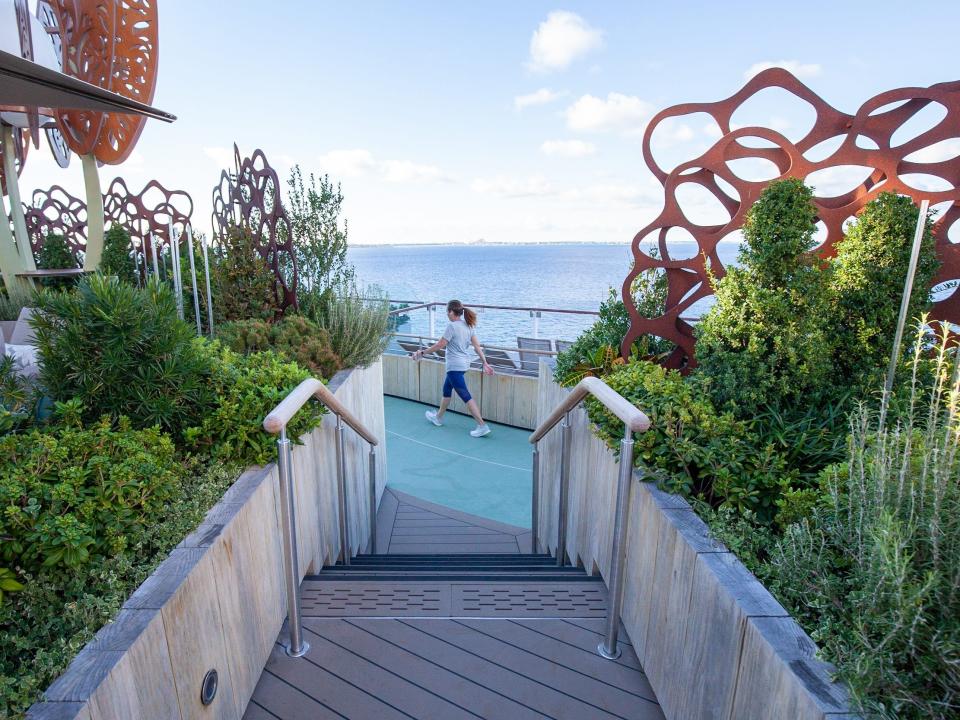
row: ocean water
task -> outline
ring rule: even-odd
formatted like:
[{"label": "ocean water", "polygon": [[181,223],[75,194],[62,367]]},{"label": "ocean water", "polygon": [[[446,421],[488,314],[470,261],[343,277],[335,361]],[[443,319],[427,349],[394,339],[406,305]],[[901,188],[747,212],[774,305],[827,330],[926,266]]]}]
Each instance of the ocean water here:
[{"label": "ocean water", "polygon": [[[378,285],[393,299],[444,302],[454,297],[466,303],[586,310],[596,311],[612,286],[619,289],[629,270],[632,258],[629,245],[570,244],[566,245],[504,245],[352,246],[348,252],[348,259],[354,266],[360,283]],[[517,335],[532,337],[534,320],[526,312],[487,310],[479,314],[478,335],[485,342],[515,345]],[[594,321],[594,317],[542,312],[539,322],[539,337],[572,340]],[[410,312],[410,321],[399,327],[398,332],[428,335],[429,315],[423,310]],[[733,243],[720,245],[720,258],[726,264],[734,264],[739,247]],[[676,257],[690,257],[697,251],[693,243],[678,243]],[[437,313],[437,333],[441,332],[446,320],[442,310]],[[710,303],[701,301],[694,309],[694,314],[705,311]]]}]

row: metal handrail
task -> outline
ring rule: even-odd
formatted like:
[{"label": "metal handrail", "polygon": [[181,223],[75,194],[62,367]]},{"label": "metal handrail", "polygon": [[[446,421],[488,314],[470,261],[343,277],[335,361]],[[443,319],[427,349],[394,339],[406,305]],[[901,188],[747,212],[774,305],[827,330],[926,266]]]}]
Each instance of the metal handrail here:
[{"label": "metal handrail", "polygon": [[601,380],[590,377],[583,379],[530,436],[529,441],[533,445],[532,522],[532,552],[536,553],[539,546],[539,495],[540,475],[538,442],[555,426],[562,421],[557,540],[557,565],[562,567],[565,559],[572,427],[569,414],[589,393],[624,423],[624,436],[621,441],[619,470],[611,556],[611,566],[609,582],[609,606],[605,639],[597,646],[598,653],[608,659],[617,659],[621,653],[618,645],[619,621],[623,598],[624,568],[633,461],[633,434],[645,432],[650,426],[649,418]]},{"label": "metal handrail", "polygon": [[[598,311],[552,308],[478,304],[463,302],[464,306],[471,309],[492,310],[503,310],[537,312],[559,313],[560,314],[599,315]],[[441,306],[446,307],[447,303],[435,301],[431,302],[411,301],[387,300],[391,303],[415,302],[420,304],[400,308],[390,311],[390,315],[399,314],[422,309],[428,309]]]},{"label": "metal handrail", "polygon": [[[517,353],[521,352],[546,356],[555,356],[559,353],[554,350],[541,350],[493,345],[481,342],[480,344],[483,349],[500,350],[506,352],[513,352]],[[403,333],[392,332],[387,334],[392,337],[408,338],[418,340],[418,342],[426,341],[432,344],[437,342],[440,338],[434,338],[427,336]]]},{"label": "metal handrail", "polygon": [[290,657],[301,657],[309,650],[309,644],[303,639],[299,589],[299,575],[291,449],[285,428],[298,411],[312,398],[316,398],[336,415],[336,459],[338,494],[338,517],[340,528],[341,556],[344,564],[349,566],[351,548],[347,516],[345,432],[344,423],[350,427],[369,444],[369,496],[370,552],[376,553],[376,459],[375,450],[378,440],[335,396],[323,383],[313,377],[303,381],[280,402],[263,420],[263,429],[272,434],[278,434],[278,463],[285,580],[288,604],[289,642],[285,649]]}]

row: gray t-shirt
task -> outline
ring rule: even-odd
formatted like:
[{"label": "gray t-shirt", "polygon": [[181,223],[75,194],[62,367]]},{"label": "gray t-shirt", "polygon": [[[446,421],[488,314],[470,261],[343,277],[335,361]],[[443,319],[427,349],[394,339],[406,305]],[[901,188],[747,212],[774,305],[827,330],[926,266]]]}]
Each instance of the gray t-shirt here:
[{"label": "gray t-shirt", "polygon": [[471,340],[474,336],[474,330],[461,319],[449,323],[442,337],[448,341],[445,351],[446,371],[468,371],[472,360],[471,351]]}]

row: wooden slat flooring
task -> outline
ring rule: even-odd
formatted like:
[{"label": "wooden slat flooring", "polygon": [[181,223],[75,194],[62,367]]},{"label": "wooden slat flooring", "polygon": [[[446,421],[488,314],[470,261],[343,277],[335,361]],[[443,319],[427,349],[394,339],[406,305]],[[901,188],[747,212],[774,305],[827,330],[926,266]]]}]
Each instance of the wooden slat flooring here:
[{"label": "wooden slat flooring", "polygon": [[614,718],[649,720],[664,718],[655,697],[629,645],[623,646],[625,662],[612,663],[599,657],[594,650],[602,635],[586,626],[563,619],[400,619],[349,618],[333,619],[309,618],[303,623],[310,650],[303,659],[289,658],[277,644],[245,715],[246,720],[317,718],[408,718],[445,720],[459,718],[584,720]]}]

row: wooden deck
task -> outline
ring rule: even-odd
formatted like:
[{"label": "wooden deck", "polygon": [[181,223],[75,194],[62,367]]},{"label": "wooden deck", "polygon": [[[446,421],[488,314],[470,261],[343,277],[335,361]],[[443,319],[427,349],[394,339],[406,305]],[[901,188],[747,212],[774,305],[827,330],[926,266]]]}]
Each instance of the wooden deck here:
[{"label": "wooden deck", "polygon": [[604,631],[608,592],[601,581],[576,568],[556,569],[548,557],[517,556],[530,547],[528,530],[489,521],[388,490],[378,513],[378,555],[358,559],[350,568],[332,567],[306,579],[301,588],[305,638],[311,647],[303,658],[288,658],[281,645],[287,630],[282,631],[244,715],[247,720],[393,719],[454,720],[461,718],[587,720],[657,720],[665,717],[625,632],[621,628],[622,656],[613,662],[602,658],[595,651]]},{"label": "wooden deck", "polygon": [[384,492],[378,512],[378,527],[377,552],[391,554],[432,553],[530,553],[531,534],[528,529],[481,518],[417,498],[388,487]]}]

